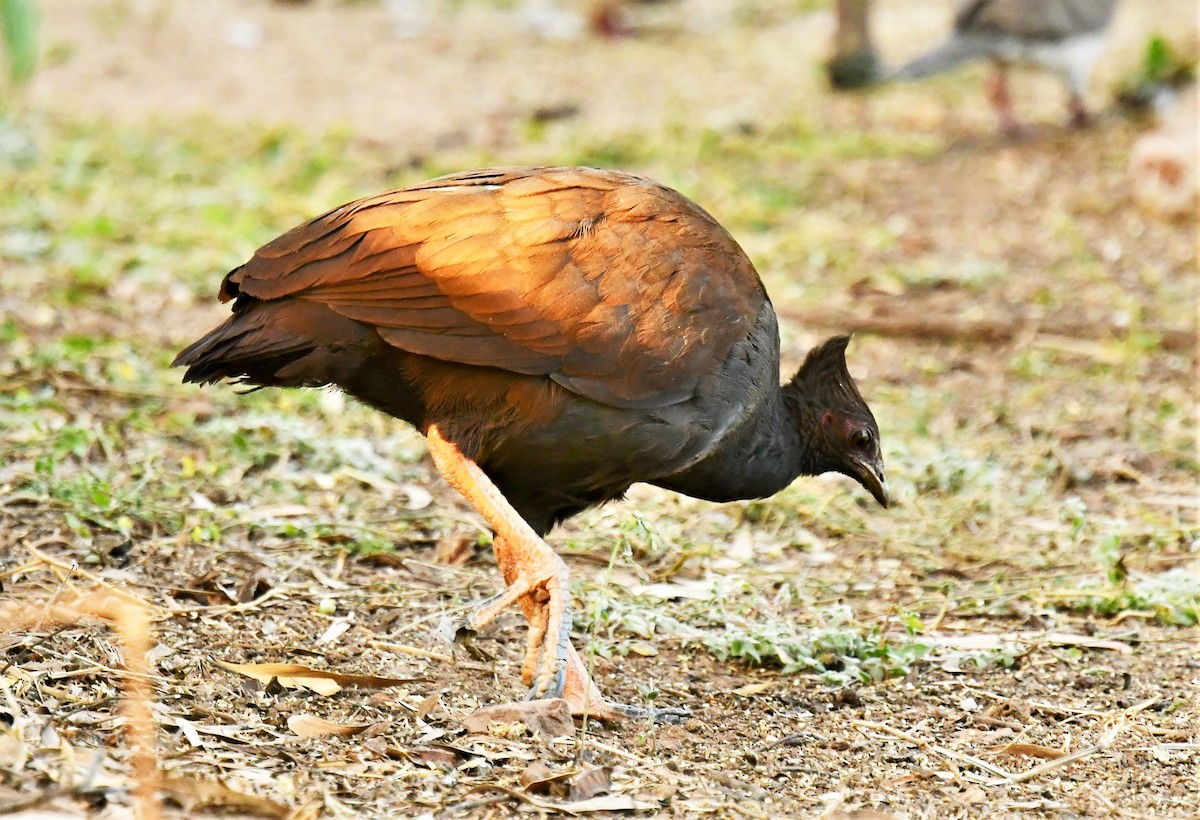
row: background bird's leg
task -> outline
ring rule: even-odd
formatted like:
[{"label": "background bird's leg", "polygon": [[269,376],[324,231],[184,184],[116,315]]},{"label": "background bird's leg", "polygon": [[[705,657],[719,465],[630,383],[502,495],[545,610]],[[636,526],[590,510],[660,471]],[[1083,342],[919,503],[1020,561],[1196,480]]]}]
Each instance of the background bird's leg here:
[{"label": "background bird's leg", "polygon": [[1019,130],[1019,124],[1016,118],[1011,96],[1008,85],[1007,67],[1001,64],[996,67],[996,72],[989,81],[988,90],[988,97],[996,112],[999,120],[1001,130],[1007,134],[1016,134]]},{"label": "background bird's leg", "polygon": [[1082,94],[1077,90],[1073,88],[1071,89],[1068,105],[1070,126],[1076,128],[1083,128],[1088,126],[1091,120],[1091,116]]},{"label": "background bird's leg", "polygon": [[494,531],[494,553],[508,587],[503,593],[485,602],[470,618],[472,627],[477,629],[484,626],[506,607],[515,602],[519,603],[531,624],[531,634],[523,674],[535,697],[557,697],[561,695],[565,680],[571,623],[567,566],[522,518],[478,465],[461,453],[457,446],[443,437],[435,424],[426,431],[430,454],[439,472],[487,521]]}]

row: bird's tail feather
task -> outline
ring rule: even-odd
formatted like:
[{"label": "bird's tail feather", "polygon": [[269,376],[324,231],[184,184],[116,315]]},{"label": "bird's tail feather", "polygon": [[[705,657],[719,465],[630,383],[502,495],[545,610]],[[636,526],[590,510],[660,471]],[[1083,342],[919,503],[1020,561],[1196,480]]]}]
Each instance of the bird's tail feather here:
[{"label": "bird's tail feather", "polygon": [[294,300],[274,303],[259,303],[248,310],[236,312],[222,324],[180,352],[172,363],[173,367],[186,366],[183,382],[210,384],[227,378],[254,386],[309,387],[336,383],[350,356],[359,357],[365,351],[366,327],[336,314],[325,306]]},{"label": "bird's tail feather", "polygon": [[931,51],[915,59],[892,72],[889,78],[896,81],[911,81],[946,72],[951,70],[966,62],[988,56],[990,52],[987,44],[975,38],[957,36],[949,39]]}]

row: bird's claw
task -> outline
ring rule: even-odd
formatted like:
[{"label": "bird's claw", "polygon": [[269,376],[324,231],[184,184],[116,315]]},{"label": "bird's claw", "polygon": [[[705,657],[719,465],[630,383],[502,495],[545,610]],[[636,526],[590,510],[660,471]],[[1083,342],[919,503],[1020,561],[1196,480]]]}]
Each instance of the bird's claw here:
[{"label": "bird's claw", "polygon": [[562,696],[565,685],[566,677],[565,664],[554,673],[550,681],[550,685],[544,691],[539,691],[538,685],[532,686],[529,691],[526,699],[530,701],[552,698],[558,698]]},{"label": "bird's claw", "polygon": [[[572,625],[572,617],[565,584],[559,584],[553,579],[545,584],[546,600],[539,603],[530,621],[525,662],[522,669],[522,679],[527,685],[531,685],[529,699],[554,698],[562,696],[566,680],[567,655],[570,645],[570,633]],[[560,597],[561,605],[556,608],[554,600],[556,595]]]},{"label": "bird's claw", "polygon": [[565,685],[567,652],[570,646],[571,617],[566,565],[551,552],[549,566],[543,570],[523,571],[502,591],[479,602],[453,632],[447,627],[440,630],[457,636],[464,630],[479,631],[510,605],[519,602],[529,621],[529,630],[521,679],[531,687],[530,699],[561,697]]}]

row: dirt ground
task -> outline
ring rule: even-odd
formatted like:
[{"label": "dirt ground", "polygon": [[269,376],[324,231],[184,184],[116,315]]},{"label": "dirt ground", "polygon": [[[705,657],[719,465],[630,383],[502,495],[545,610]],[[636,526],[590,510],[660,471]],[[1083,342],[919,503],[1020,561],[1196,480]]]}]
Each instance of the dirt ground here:
[{"label": "dirt ground", "polygon": [[[1132,203],[1127,158],[1146,126],[1106,111],[1088,132],[1064,130],[1061,90],[1050,77],[1019,73],[1018,108],[1035,126],[1018,141],[996,136],[977,69],[925,84],[839,97],[823,89],[819,69],[832,18],[821,4],[698,0],[632,11],[643,35],[613,42],[535,35],[529,4],[242,3],[56,1],[45,6],[45,60],[20,106],[51,167],[16,167],[0,230],[0,616],[22,625],[0,636],[0,812],[22,817],[132,816],[131,713],[120,712],[123,687],[146,683],[169,816],[502,817],[525,814],[753,817],[1193,817],[1200,813],[1200,469],[1196,448],[1197,213],[1159,218]],[[626,501],[582,515],[550,536],[573,570],[577,641],[610,698],[689,709],[679,724],[585,724],[571,738],[532,737],[509,725],[470,736],[462,724],[478,706],[519,699],[524,623],[516,610],[480,634],[445,642],[436,627],[497,587],[480,521],[435,475],[418,436],[326,394],[253,394],[181,386],[166,362],[225,313],[212,297],[221,274],[260,242],[341,199],[466,165],[588,161],[647,173],[684,190],[730,227],[757,264],[783,318],[785,369],[822,337],[859,322],[850,364],[879,420],[897,507],[884,511],[842,479],[803,480],[772,500],[716,506],[637,486]],[[1154,29],[1195,32],[1194,3],[1126,0],[1092,92],[1098,107]],[[47,606],[93,587],[128,596],[151,617],[148,673],[131,670],[121,631]],[[938,37],[951,4],[879,2],[875,26],[887,57],[901,61]],[[219,664],[299,663],[291,684],[258,668],[259,679]]]}]

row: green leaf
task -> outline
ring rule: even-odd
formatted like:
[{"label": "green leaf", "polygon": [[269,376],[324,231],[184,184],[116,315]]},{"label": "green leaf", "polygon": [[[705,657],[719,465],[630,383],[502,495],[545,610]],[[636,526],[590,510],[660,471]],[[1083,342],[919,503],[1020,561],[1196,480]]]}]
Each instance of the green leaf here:
[{"label": "green leaf", "polygon": [[3,28],[9,75],[14,82],[25,81],[32,73],[36,63],[37,51],[37,15],[34,0],[0,0],[0,24]]}]

